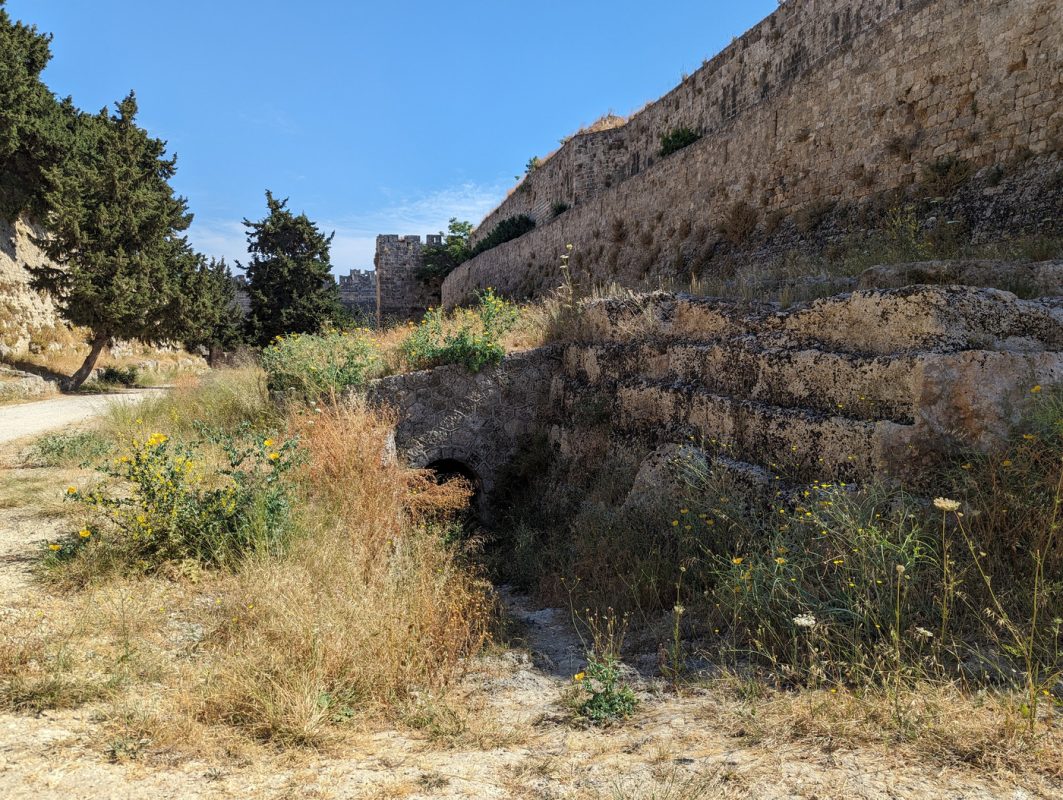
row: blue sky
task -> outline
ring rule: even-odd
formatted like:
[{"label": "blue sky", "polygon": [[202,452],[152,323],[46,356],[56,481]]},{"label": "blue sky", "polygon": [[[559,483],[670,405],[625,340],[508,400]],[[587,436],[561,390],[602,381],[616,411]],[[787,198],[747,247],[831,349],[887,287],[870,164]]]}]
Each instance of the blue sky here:
[{"label": "blue sky", "polygon": [[362,2],[247,0],[186,0],[176,3],[124,0],[7,0],[9,14],[54,34],[53,59],[44,76],[52,90],[92,112],[136,90],[141,123],[179,155],[176,189],[188,199],[196,218],[190,236],[197,248],[210,255],[245,260],[242,219],[262,217],[267,187],[336,235],[332,259],[337,272],[370,266],[376,233],[423,234],[441,230],[452,215],[478,222],[504,195],[531,156],[551,152],[562,138],[607,112],[627,114],[668,91],[677,81],[777,7],[777,0],[730,2],[510,2]]}]

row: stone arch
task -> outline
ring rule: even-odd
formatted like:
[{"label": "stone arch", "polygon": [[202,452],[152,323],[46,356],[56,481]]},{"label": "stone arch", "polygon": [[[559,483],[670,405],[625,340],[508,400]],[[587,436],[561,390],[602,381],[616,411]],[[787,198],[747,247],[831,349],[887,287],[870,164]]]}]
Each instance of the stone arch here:
[{"label": "stone arch", "polygon": [[477,454],[462,448],[444,446],[427,451],[421,459],[420,468],[432,470],[443,476],[460,476],[470,481],[475,489],[472,505],[478,516],[483,517],[486,512],[486,499],[494,488],[494,477],[492,468]]}]

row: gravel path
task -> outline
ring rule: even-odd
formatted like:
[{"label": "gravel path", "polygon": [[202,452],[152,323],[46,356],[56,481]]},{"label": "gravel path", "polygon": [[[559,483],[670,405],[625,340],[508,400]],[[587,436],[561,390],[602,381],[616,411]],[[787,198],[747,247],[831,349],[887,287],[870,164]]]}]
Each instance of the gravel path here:
[{"label": "gravel path", "polygon": [[0,406],[0,444],[39,434],[93,417],[103,411],[112,403],[138,402],[146,396],[161,391],[157,389],[138,389],[120,394],[98,395],[71,395],[41,401],[8,406]]}]

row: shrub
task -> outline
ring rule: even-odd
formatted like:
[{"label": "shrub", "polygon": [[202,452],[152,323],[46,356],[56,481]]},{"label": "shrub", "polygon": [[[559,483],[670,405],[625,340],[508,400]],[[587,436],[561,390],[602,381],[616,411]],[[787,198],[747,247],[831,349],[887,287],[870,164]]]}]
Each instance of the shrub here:
[{"label": "shrub", "polygon": [[661,147],[659,153],[660,157],[665,157],[692,144],[701,138],[700,134],[686,127],[679,127],[661,136]]},{"label": "shrub", "polygon": [[[82,491],[71,485],[66,495],[96,512],[84,528],[66,541],[49,543],[50,557],[53,566],[85,555],[103,555],[117,565],[151,573],[170,561],[192,561],[211,566],[232,565],[249,552],[276,552],[290,530],[289,486],[284,477],[294,463],[295,441],[252,440],[221,436],[193,444],[176,443],[163,433],[155,433],[146,439],[134,439],[131,450],[98,470],[114,481],[114,487]],[[212,467],[207,445],[217,445],[225,456],[221,468]]]},{"label": "shrub", "polygon": [[949,197],[971,177],[973,170],[970,162],[956,157],[950,156],[936,161],[923,167],[922,174],[922,186],[926,194],[930,197]]},{"label": "shrub", "polygon": [[759,217],[758,211],[745,201],[738,201],[729,207],[718,228],[719,233],[730,243],[736,245],[744,243],[756,229]]},{"label": "shrub", "polygon": [[591,637],[591,643],[587,655],[588,663],[585,670],[578,673],[573,677],[574,686],[567,699],[577,716],[595,724],[602,724],[629,717],[636,710],[637,700],[633,690],[621,678],[621,653],[628,620],[626,616],[619,618],[609,608],[605,613],[591,612],[585,622]]},{"label": "shrub", "polygon": [[272,392],[282,393],[286,398],[309,403],[328,398],[334,398],[349,388],[361,386],[371,376],[379,361],[375,348],[365,332],[330,331],[320,334],[293,334],[275,339],[262,353],[262,363],[267,375],[267,388]]},{"label": "shrub", "polygon": [[820,228],[837,205],[836,201],[828,199],[821,199],[812,202],[801,208],[794,216],[795,223],[800,233],[810,233]]},{"label": "shrub", "polygon": [[526,215],[519,215],[502,220],[492,229],[489,234],[471,249],[470,258],[514,239],[518,238],[531,230],[535,227],[535,221]]},{"label": "shrub", "polygon": [[551,207],[551,213],[554,219],[570,209],[570,205],[563,201],[555,201]]},{"label": "shrub", "polygon": [[480,305],[476,312],[463,314],[457,330],[450,330],[443,312],[439,309],[430,309],[421,322],[402,343],[402,352],[411,369],[424,369],[447,364],[462,364],[475,373],[487,365],[499,363],[506,353],[501,341],[502,336],[514,327],[519,318],[518,308],[496,295],[490,287],[480,297]]},{"label": "shrub", "polygon": [[574,709],[579,716],[597,724],[601,724],[614,720],[627,718],[633,714],[637,705],[637,699],[632,689],[621,681],[620,662],[613,656],[599,657],[591,657],[585,671],[577,674],[574,679],[577,686],[573,702]]},{"label": "shrub", "polygon": [[908,500],[874,488],[855,495],[836,485],[815,484],[795,507],[782,504],[762,512],[740,510],[735,497],[690,507],[679,519],[693,522],[700,563],[690,576],[709,592],[717,628],[726,632],[734,649],[763,658],[766,664],[785,665],[784,674],[798,669],[803,681],[814,684],[826,681],[858,682],[919,660],[929,642],[921,632],[934,628],[934,586],[931,577],[936,563],[933,536]]},{"label": "shrub", "polygon": [[97,379],[99,383],[118,385],[129,387],[134,387],[137,383],[139,375],[138,370],[135,366],[131,366],[124,368],[111,366],[105,368],[100,371]]}]

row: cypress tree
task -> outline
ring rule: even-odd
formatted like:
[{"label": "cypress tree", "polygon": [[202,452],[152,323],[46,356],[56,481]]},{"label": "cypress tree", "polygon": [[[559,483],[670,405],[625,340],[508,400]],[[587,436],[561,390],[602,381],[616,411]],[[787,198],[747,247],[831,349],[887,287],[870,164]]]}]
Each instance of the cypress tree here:
[{"label": "cypress tree", "polygon": [[187,285],[183,292],[187,300],[183,310],[188,318],[186,326],[189,332],[183,339],[185,346],[191,350],[201,348],[206,350],[208,363],[213,366],[220,351],[231,350],[242,341],[243,314],[236,301],[236,287],[231,272],[223,259],[206,261],[205,257],[197,256],[197,268],[187,274]]},{"label": "cypress tree", "polygon": [[325,236],[305,214],[294,215],[287,207],[287,199],[277,200],[268,189],[266,195],[268,214],[260,221],[243,220],[248,232],[248,249],[252,257],[246,268],[250,306],[247,328],[252,339],[264,345],[282,334],[316,332],[329,325],[342,323],[347,316],[339,302],[339,289],[331,273],[330,246],[334,234]]},{"label": "cypress tree", "polygon": [[26,210],[36,217],[42,213],[42,192],[45,171],[57,162],[68,145],[70,125],[75,115],[72,103],[68,100],[60,104],[39,77],[50,59],[50,35],[38,32],[35,27],[12,21],[4,8],[4,0],[0,0],[0,216],[12,221]]},{"label": "cypress tree", "polygon": [[105,108],[96,115],[77,114],[71,145],[61,162],[45,170],[46,186],[43,197],[48,212],[45,223],[50,235],[38,242],[57,266],[32,269],[34,286],[52,293],[62,317],[72,324],[91,330],[90,353],[69,381],[70,388],[77,388],[88,378],[103,348],[116,338],[135,339],[154,344],[179,340],[188,332],[189,316],[182,311],[189,298],[181,292],[199,262],[182,234],[192,221],[185,199],[175,196],[168,182],[175,173],[176,158],[167,158],[165,142],[152,138],[136,124],[137,105],[133,92],[117,105],[114,116]]}]

